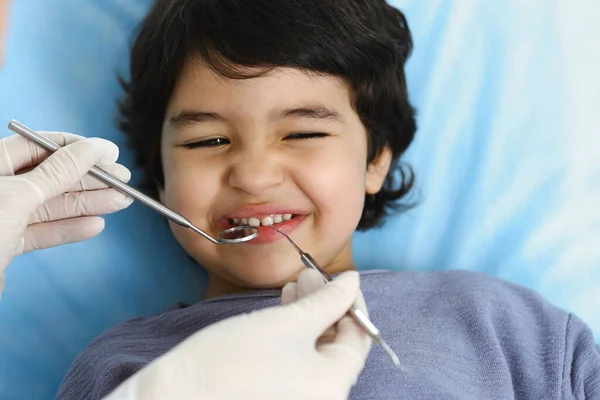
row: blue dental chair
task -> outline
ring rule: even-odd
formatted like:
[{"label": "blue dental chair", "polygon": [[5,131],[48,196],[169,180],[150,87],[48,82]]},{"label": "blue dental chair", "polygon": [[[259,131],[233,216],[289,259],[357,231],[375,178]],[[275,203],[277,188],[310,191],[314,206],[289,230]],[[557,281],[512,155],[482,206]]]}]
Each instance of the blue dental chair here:
[{"label": "blue dental chair", "polygon": [[[416,170],[418,207],[390,219],[381,229],[355,234],[354,251],[358,268],[408,270],[468,269],[487,273],[534,289],[556,305],[582,316],[600,340],[600,80],[600,48],[598,44],[600,7],[595,0],[583,0],[566,5],[556,0],[498,1],[399,0],[390,2],[404,10],[414,36],[415,49],[407,67],[410,95],[418,113],[419,132],[405,159]],[[200,300],[206,285],[206,274],[185,255],[161,218],[137,203],[125,211],[106,217],[106,230],[93,240],[18,256],[6,272],[6,287],[0,302],[0,400],[51,399],[74,357],[103,330],[130,318],[160,311],[180,301],[190,303]],[[151,0],[15,0],[12,7],[4,65],[0,71],[0,123],[3,127],[13,118],[37,130],[57,130],[110,139],[122,147],[120,162],[133,169],[133,184],[139,174],[116,126],[117,73],[127,73],[128,53],[136,25],[151,4]],[[0,138],[13,133],[0,129]]]}]

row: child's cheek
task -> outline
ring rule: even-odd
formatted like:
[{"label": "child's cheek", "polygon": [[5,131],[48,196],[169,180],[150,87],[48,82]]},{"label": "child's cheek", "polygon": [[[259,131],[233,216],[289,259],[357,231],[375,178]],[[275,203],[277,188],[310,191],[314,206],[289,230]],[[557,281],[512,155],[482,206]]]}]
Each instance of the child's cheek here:
[{"label": "child's cheek", "polygon": [[203,170],[196,165],[189,163],[185,165],[175,162],[164,169],[165,173],[165,181],[164,200],[166,205],[184,216],[201,229],[207,229],[210,222],[207,218],[210,209],[211,201],[219,191],[217,183],[218,181],[209,171]]},{"label": "child's cheek", "polygon": [[327,162],[320,166],[317,171],[312,171],[310,180],[311,184],[310,195],[317,210],[318,219],[329,226],[326,229],[328,234],[334,234],[346,236],[350,236],[357,226],[362,214],[365,194],[365,170],[359,161],[361,157],[348,150],[331,154]]}]

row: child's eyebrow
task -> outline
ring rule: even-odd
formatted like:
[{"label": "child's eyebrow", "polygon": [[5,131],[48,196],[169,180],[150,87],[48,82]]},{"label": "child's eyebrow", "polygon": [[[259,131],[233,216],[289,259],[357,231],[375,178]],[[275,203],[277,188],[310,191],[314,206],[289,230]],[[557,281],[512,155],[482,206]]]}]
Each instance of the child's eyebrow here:
[{"label": "child's eyebrow", "polygon": [[190,110],[185,110],[174,116],[169,119],[169,123],[175,127],[179,127],[213,121],[227,121],[224,117],[217,113],[211,112],[206,112]]},{"label": "child's eyebrow", "polygon": [[289,118],[290,119],[307,119],[324,120],[338,122],[344,122],[341,114],[322,105],[312,105],[296,108],[292,108],[277,110],[271,114],[270,119],[272,120]]},{"label": "child's eyebrow", "polygon": [[[330,121],[337,122],[344,122],[341,114],[322,105],[312,105],[293,108],[289,108],[276,110],[270,114],[269,120],[288,119],[309,119]],[[169,119],[169,123],[174,126],[180,128],[190,125],[199,124],[204,122],[223,121],[228,121],[224,116],[214,112],[206,112],[194,110],[184,110]]]}]

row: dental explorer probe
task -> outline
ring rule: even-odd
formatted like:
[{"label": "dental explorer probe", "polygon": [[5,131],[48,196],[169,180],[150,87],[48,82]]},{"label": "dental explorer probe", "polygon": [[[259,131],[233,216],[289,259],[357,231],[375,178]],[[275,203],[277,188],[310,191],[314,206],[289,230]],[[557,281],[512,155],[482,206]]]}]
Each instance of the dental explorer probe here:
[{"label": "dental explorer probe", "polygon": [[[383,339],[379,330],[369,319],[362,310],[360,310],[356,304],[353,304],[349,311],[349,313],[353,318],[369,335],[373,340],[381,346],[391,359],[396,367],[403,369],[398,357],[393,350]],[[320,273],[326,283],[332,281],[333,279],[329,273],[322,269],[310,255],[299,248],[291,238],[273,225],[269,226],[285,237],[299,254],[304,265],[308,268],[314,269]]]},{"label": "dental explorer probe", "polygon": [[[226,230],[220,233],[218,239],[216,239],[195,226],[188,220],[147,195],[130,186],[101,169],[97,167],[92,167],[88,174],[126,195],[129,196],[147,206],[178,225],[191,229],[210,241],[215,244],[234,244],[248,241],[255,238],[258,234],[257,228],[249,226],[237,226]],[[13,120],[9,123],[8,128],[18,134],[34,142],[46,150],[52,153],[61,148],[61,146],[32,130],[19,122]]]}]

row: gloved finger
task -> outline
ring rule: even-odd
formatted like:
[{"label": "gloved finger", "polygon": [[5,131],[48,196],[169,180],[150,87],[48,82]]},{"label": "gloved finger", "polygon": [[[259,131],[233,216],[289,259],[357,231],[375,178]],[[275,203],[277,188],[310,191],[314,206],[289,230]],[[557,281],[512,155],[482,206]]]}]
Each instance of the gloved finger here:
[{"label": "gloved finger", "polygon": [[[361,342],[361,340],[367,340],[367,345],[370,346],[371,341],[370,337],[356,322],[352,317],[348,314],[339,321],[337,325],[337,331],[338,333],[334,341],[339,344],[348,345],[352,347],[356,344]],[[354,305],[364,313],[368,317],[369,315],[367,306],[361,291],[359,289]]]},{"label": "gloved finger", "polygon": [[[47,151],[32,141],[19,135],[13,135],[0,140],[0,176],[10,176],[25,168],[36,166],[49,156],[51,153]],[[67,133],[57,132],[37,132],[45,137],[55,142],[61,146],[65,146],[76,141],[86,139],[81,136]]]},{"label": "gloved finger", "polygon": [[[342,346],[356,351],[361,359],[366,357],[371,344],[371,338],[365,331],[350,315],[346,315],[337,323],[337,334],[333,344]],[[362,293],[359,290],[355,303],[356,306],[368,316],[368,311]]]},{"label": "gloved finger", "polygon": [[[356,381],[365,364],[371,347],[372,341],[369,335],[355,322],[353,318],[348,315],[341,319],[337,326],[337,334],[332,342],[316,348],[327,359],[332,363],[331,368],[338,372],[338,377],[342,377],[346,376],[353,385]],[[359,290],[355,303],[362,311],[366,313],[366,305],[362,294]]]},{"label": "gloved finger", "polygon": [[[68,190],[70,192],[88,190],[96,190],[110,187],[93,176],[86,174],[81,181],[78,182]],[[110,165],[99,167],[104,171],[112,175],[123,182],[128,183],[131,178],[131,173],[129,169],[121,164],[115,163]],[[16,174],[22,174],[32,170],[36,167],[29,167],[17,171]]]},{"label": "gloved finger", "polygon": [[[300,273],[297,279],[297,283],[291,282],[285,285],[282,290],[282,305],[290,304],[296,301],[300,298],[308,295],[319,289],[325,282],[317,271],[307,269],[303,269]],[[300,292],[298,288],[302,288]]]},{"label": "gloved finger", "polygon": [[295,302],[298,298],[296,292],[296,283],[294,282],[290,282],[285,285],[282,289],[281,298],[281,303],[282,305],[286,305]]},{"label": "gloved finger", "polygon": [[[88,191],[108,188],[108,185],[99,180],[94,177],[89,175],[85,175],[85,177],[68,190],[69,192],[82,191]],[[121,164],[116,163],[111,165],[101,167],[101,169],[117,178],[118,179],[126,183],[131,179],[131,174],[130,170]]]},{"label": "gloved finger", "polygon": [[287,306],[285,306],[295,311],[287,314],[294,318],[300,326],[304,327],[307,338],[317,338],[328,328],[341,319],[341,318],[349,309],[356,298],[359,287],[359,280],[357,271],[348,271],[341,274],[333,281],[325,285],[320,289],[314,293],[306,297],[300,299],[294,303]]},{"label": "gloved finger", "polygon": [[334,342],[338,334],[337,325],[338,324],[335,324],[326,329],[318,339],[317,338],[316,344],[316,348],[320,348],[322,346],[327,345]]},{"label": "gloved finger", "polygon": [[78,141],[61,148],[42,162],[39,166],[26,174],[18,176],[27,180],[30,186],[34,189],[31,198],[35,205],[39,206],[47,200],[62,194],[77,183],[94,165],[109,164],[114,163],[118,156],[118,147],[110,142],[102,139],[93,138]]},{"label": "gloved finger", "polygon": [[133,199],[113,189],[102,189],[93,191],[79,192],[69,192],[51,199],[47,201],[32,214],[28,222],[30,224],[54,221],[85,216],[94,216],[110,214],[121,210],[128,207],[133,201]]},{"label": "gloved finger", "polygon": [[297,279],[297,283],[296,290],[298,298],[306,297],[311,294],[317,291],[327,284],[320,273],[313,269],[304,269],[299,275]]},{"label": "gloved finger", "polygon": [[31,251],[48,248],[60,245],[82,241],[89,239],[99,234],[105,228],[104,220],[100,217],[84,217],[43,223],[31,225],[26,229],[24,237],[22,253],[26,253]]},{"label": "gloved finger", "polygon": [[[327,284],[320,273],[318,271],[311,269],[306,269],[298,276],[296,288],[296,293],[298,298],[304,298],[317,291]],[[337,335],[336,323],[334,323],[329,327],[327,328],[317,340],[316,343],[317,347],[332,342]]]}]

